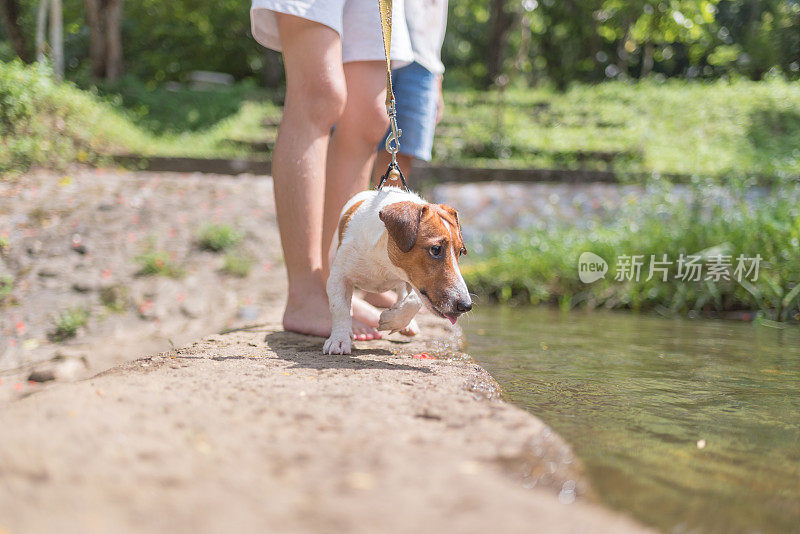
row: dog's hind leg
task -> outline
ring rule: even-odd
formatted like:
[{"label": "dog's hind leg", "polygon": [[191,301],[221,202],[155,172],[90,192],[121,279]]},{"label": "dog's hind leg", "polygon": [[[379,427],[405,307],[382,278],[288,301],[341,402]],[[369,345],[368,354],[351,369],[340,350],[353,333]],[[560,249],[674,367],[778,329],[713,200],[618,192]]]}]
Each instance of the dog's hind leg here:
[{"label": "dog's hind leg", "polygon": [[392,333],[399,331],[405,335],[412,336],[419,333],[419,329],[414,318],[421,308],[422,303],[416,293],[408,288],[404,282],[398,289],[398,300],[392,307],[383,311],[380,317],[379,330],[388,330]]}]

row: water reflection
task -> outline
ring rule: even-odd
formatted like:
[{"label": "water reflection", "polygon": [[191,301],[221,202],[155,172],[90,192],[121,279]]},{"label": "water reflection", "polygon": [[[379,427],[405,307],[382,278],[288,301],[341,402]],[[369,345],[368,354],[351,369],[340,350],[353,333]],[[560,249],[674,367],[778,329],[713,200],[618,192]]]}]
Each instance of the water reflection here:
[{"label": "water reflection", "polygon": [[596,491],[609,503],[669,532],[800,532],[800,330],[796,325],[781,329],[726,322],[673,320],[614,313],[564,313],[544,308],[516,309],[482,307],[465,324],[470,354],[488,369],[504,388],[505,398],[539,415],[571,443],[586,465]]}]

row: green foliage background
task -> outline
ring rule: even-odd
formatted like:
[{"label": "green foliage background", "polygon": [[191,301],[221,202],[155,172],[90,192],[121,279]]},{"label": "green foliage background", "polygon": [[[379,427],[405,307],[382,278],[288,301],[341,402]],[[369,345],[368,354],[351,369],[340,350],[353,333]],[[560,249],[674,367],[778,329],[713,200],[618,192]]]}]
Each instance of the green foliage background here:
[{"label": "green foliage background", "polygon": [[[758,80],[771,71],[796,80],[800,75],[800,3],[796,0],[506,0],[503,7],[513,21],[505,37],[505,70],[520,83],[552,83],[562,88],[572,82],[587,82],[655,74],[669,77],[708,78],[724,76],[743,76]],[[238,80],[251,78],[263,85],[281,86],[282,70],[279,55],[261,48],[250,36],[249,2],[238,0],[170,0],[139,0],[124,3],[123,38],[126,72],[150,86],[172,80],[183,81],[193,70],[210,70],[230,73]],[[450,86],[481,87],[486,81],[486,55],[490,48],[491,1],[483,0],[451,0],[443,58],[449,71],[447,82]],[[66,75],[82,85],[88,84],[88,36],[82,0],[64,0]],[[23,13],[21,24],[32,48],[37,0],[19,0]],[[0,27],[0,60],[12,60],[13,53]]]}]

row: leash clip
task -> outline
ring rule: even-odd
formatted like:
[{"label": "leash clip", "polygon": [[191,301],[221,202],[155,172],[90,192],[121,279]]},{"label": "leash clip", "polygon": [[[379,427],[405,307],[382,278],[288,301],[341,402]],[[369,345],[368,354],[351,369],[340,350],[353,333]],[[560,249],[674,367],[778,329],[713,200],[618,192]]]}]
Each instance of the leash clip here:
[{"label": "leash clip", "polygon": [[402,134],[402,130],[397,127],[395,102],[393,97],[387,107],[387,113],[389,117],[391,132],[388,136],[385,143],[385,149],[391,154],[392,162],[395,166],[397,165],[396,156],[399,150],[399,139]]}]

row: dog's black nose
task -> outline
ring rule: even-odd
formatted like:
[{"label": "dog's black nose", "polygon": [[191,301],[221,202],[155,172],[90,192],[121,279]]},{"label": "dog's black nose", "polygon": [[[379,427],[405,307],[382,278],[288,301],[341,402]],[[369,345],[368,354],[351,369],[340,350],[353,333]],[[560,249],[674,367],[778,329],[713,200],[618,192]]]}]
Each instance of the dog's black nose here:
[{"label": "dog's black nose", "polygon": [[471,300],[459,300],[456,304],[456,308],[459,313],[464,313],[470,311],[472,308],[472,304]]}]

